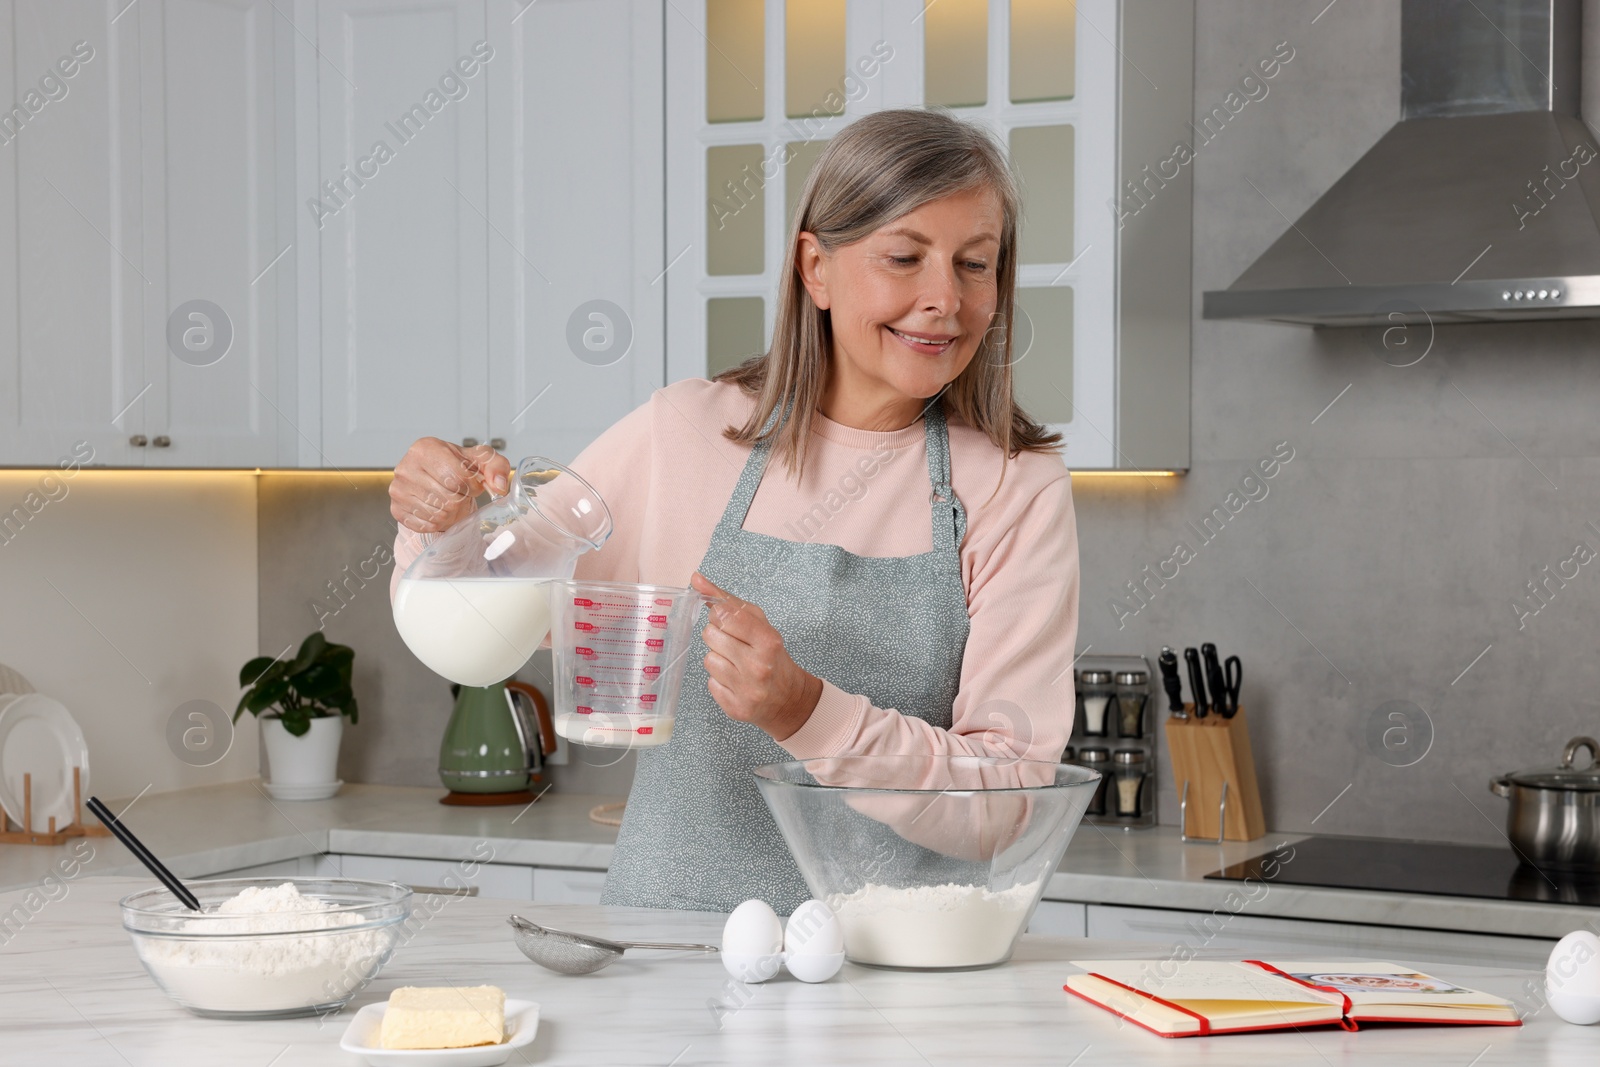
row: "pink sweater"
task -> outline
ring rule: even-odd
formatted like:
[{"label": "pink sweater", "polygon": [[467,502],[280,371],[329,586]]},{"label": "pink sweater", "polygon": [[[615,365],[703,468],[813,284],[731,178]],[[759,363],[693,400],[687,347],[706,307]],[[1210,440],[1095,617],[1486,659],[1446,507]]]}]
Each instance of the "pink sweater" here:
[{"label": "pink sweater", "polygon": [[[968,754],[1057,761],[1069,737],[1074,706],[1073,663],[1079,595],[1078,548],[1069,474],[1060,457],[1026,452],[1007,462],[984,435],[952,419],[949,431],[953,488],[967,510],[967,530],[960,551],[970,625],[951,729],[942,730],[838,688],[825,678],[821,700],[805,725],[781,745],[796,758],[875,754]],[[570,465],[602,495],[613,513],[614,533],[602,549],[579,557],[577,577],[685,586],[702,559],[751,449],[723,438],[722,428],[743,423],[754,403],[735,386],[694,379],[671,384],[606,431]],[[744,529],[775,537],[835,544],[857,555],[888,557],[925,553],[932,548],[926,449],[922,422],[884,433],[846,427],[817,413],[803,481],[796,482],[777,458],[769,464]],[[396,577],[421,551],[421,537],[403,529],[396,544]]]}]

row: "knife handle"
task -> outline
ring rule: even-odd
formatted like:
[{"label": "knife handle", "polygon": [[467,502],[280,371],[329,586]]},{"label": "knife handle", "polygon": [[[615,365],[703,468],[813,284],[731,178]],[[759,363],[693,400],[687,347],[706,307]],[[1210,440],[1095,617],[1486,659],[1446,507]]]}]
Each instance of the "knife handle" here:
[{"label": "knife handle", "polygon": [[1195,718],[1204,718],[1210,713],[1199,653],[1194,647],[1187,647],[1184,653],[1185,660],[1188,670],[1190,685],[1194,696]]},{"label": "knife handle", "polygon": [[1175,714],[1183,714],[1182,685],[1178,672],[1177,656],[1170,647],[1164,647],[1158,659],[1164,687],[1169,699],[1169,711]]}]

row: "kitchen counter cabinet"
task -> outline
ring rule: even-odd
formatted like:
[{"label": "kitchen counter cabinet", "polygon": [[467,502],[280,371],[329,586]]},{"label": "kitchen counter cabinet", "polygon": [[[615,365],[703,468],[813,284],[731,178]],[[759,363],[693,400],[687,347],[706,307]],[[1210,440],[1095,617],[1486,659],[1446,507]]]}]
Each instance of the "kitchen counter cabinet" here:
[{"label": "kitchen counter cabinet", "polygon": [[1100,905],[1087,905],[1083,937],[1149,942],[1152,954],[1165,958],[1185,947],[1238,956],[1319,959],[1353,955],[1368,958],[1395,956],[1408,960],[1460,964],[1490,964],[1543,969],[1556,940],[1281,918]]},{"label": "kitchen counter cabinet", "polygon": [[[1183,844],[1172,826],[1132,833],[1085,824],[1078,832],[1047,888],[1033,928],[1063,937],[1100,933],[1148,942],[1147,951],[1157,955],[1179,944],[1258,952],[1339,944],[1379,953],[1403,947],[1415,962],[1438,960],[1530,965],[1545,957],[1555,939],[1578,928],[1600,929],[1600,909],[1569,906],[1205,880],[1206,873],[1304,838],[1274,833],[1251,843]],[[285,876],[347,873],[436,886],[465,859],[477,862],[480,894],[551,903],[596,903],[617,830],[588,820],[593,806],[616,798],[549,793],[531,807],[465,808],[440,806],[438,789],[349,784],[328,801],[293,803],[270,800],[254,781],[142,796],[125,812],[129,824],[182,877],[205,877],[246,871]],[[95,851],[76,876],[143,873],[116,842],[101,838],[55,848],[0,845],[0,889],[37,884],[86,846]],[[9,932],[0,915],[0,943]]]},{"label": "kitchen counter cabinet", "polygon": [[[478,897],[453,899],[436,911],[348,1009],[325,1020],[221,1021],[196,1018],[171,1003],[145,974],[119,922],[115,901],[147,880],[93,877],[74,881],[67,895],[47,904],[0,951],[0,1023],[7,1031],[5,1062],[180,1066],[205,1064],[348,1065],[358,1063],[337,1048],[355,1008],[384,1000],[399,984],[493,984],[542,1006],[539,1036],[518,1064],[697,1065],[936,1067],[979,1064],[1102,1067],[1142,1064],[1360,1064],[1364,1067],[1501,1067],[1534,1064],[1592,1064],[1600,1054],[1600,1029],[1569,1026],[1526,998],[1527,971],[1456,966],[1434,968],[1439,976],[1519,1001],[1530,1013],[1524,1027],[1370,1028],[1358,1033],[1323,1030],[1175,1040],[1156,1038],[1062,992],[1070,958],[1149,957],[1151,946],[1119,941],[1082,941],[1026,935],[1010,964],[987,970],[937,973],[893,972],[847,964],[837,979],[811,986],[783,976],[759,987],[734,984],[715,958],[673,953],[625,959],[593,977],[565,978],[543,971],[520,956],[503,924],[511,903]],[[717,914],[518,903],[514,908],[537,922],[629,939],[716,941],[724,918]],[[0,894],[0,911],[11,909],[22,893]]]}]

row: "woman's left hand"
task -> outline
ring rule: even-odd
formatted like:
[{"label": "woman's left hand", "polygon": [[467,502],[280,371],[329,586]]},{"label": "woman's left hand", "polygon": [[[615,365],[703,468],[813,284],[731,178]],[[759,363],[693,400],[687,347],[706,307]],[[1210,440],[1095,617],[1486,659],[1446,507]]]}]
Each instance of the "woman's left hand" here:
[{"label": "woman's left hand", "polygon": [[822,681],[799,668],[786,651],[782,638],[758,605],[730,595],[697,571],[690,582],[698,592],[721,601],[710,606],[708,623],[702,635],[709,650],[704,660],[709,676],[709,691],[715,701],[732,719],[755,724],[778,741],[786,740],[806,723],[822,695]]}]

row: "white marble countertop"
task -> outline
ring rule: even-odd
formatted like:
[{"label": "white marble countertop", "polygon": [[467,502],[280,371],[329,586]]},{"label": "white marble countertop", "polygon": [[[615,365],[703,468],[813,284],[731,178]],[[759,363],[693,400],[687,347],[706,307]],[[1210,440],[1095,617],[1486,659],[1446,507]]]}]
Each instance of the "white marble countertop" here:
[{"label": "white marble countertop", "polygon": [[[23,1064],[110,1064],[161,1067],[228,1063],[280,1067],[359,1064],[337,1046],[353,1011],[404,984],[496,984],[513,997],[540,1002],[542,1019],[536,1041],[509,1061],[515,1064],[649,1065],[726,1065],[872,1067],[992,1064],[1091,1067],[1129,1064],[1297,1064],[1429,1067],[1592,1065],[1600,1056],[1600,1027],[1571,1027],[1525,999],[1526,971],[1434,965],[1431,973],[1516,1000],[1530,1013],[1523,1027],[1368,1028],[1358,1033],[1324,1030],[1169,1040],[1159,1039],[1061,991],[1072,958],[1147,957],[1149,945],[1025,936],[1010,964],[977,972],[897,973],[849,965],[827,984],[805,985],[785,976],[758,987],[733,984],[715,958],[672,954],[631,955],[598,975],[564,979],[525,961],[508,936],[503,917],[514,909],[538,922],[619,937],[717,941],[723,919],[718,915],[454,898],[444,903],[346,1010],[330,1018],[242,1022],[199,1019],[172,1004],[144,972],[120,923],[116,901],[149,879],[87,878],[71,881],[64,896],[44,903],[0,950],[0,1062]],[[0,913],[13,909],[26,893],[0,893]]]},{"label": "white marble countertop", "polygon": [[[124,813],[129,824],[179,876],[194,877],[326,852],[452,860],[482,857],[481,842],[490,843],[495,863],[605,870],[617,832],[587,818],[591,807],[620,798],[550,792],[530,807],[461,808],[439,805],[439,789],[347,784],[335,798],[313,802],[272,801],[253,780],[142,796]],[[1206,911],[1228,908],[1239,883],[1205,880],[1205,874],[1304,837],[1272,833],[1251,843],[1183,844],[1173,826],[1132,832],[1086,824],[1080,828],[1044,895],[1050,900]],[[1249,906],[1250,915],[1551,938],[1600,920],[1600,908],[1306,887],[1282,884]],[[37,884],[73,856],[73,845],[52,847],[0,846],[0,889]],[[81,872],[96,875],[142,872],[136,862],[114,839],[94,838],[94,857]]]}]

